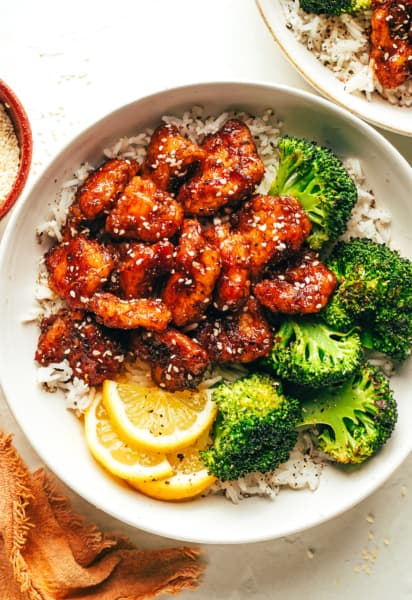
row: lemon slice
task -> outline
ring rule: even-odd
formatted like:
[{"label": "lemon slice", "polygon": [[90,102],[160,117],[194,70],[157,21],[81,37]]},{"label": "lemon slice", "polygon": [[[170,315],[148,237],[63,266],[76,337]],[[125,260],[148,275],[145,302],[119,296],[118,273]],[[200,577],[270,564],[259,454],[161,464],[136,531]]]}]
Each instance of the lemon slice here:
[{"label": "lemon slice", "polygon": [[169,501],[184,500],[190,499],[202,493],[216,481],[216,477],[210,475],[201,460],[199,454],[199,449],[206,445],[202,442],[192,446],[166,455],[174,471],[173,475],[163,479],[155,481],[149,481],[130,482],[133,487],[146,495],[156,499]]},{"label": "lemon slice", "polygon": [[132,383],[127,383],[105,380],[103,384],[103,401],[114,427],[118,430],[120,436],[132,444],[137,445],[150,451],[166,453],[189,446],[197,440],[203,432],[209,429],[216,416],[217,406],[210,398],[210,394],[206,390],[198,391],[169,392],[156,387],[147,387]]},{"label": "lemon slice", "polygon": [[118,477],[132,481],[162,478],[166,477],[173,473],[171,466],[164,454],[152,453],[131,446],[120,438],[111,423],[106,409],[101,400],[101,396],[97,394],[95,399],[85,414],[85,435],[88,446],[92,454],[98,462],[110,472]]}]

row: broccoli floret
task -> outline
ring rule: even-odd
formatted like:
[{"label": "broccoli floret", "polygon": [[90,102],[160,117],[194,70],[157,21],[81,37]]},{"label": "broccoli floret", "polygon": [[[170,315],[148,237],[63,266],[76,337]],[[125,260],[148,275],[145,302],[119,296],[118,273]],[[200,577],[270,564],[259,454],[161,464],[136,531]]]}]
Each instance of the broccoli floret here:
[{"label": "broccoli floret", "polygon": [[300,0],[300,5],[303,10],[308,13],[331,15],[337,16],[346,13],[353,14],[371,9],[372,5],[372,0]]},{"label": "broccoli floret", "polygon": [[269,472],[286,461],[297,440],[296,424],[301,417],[300,401],[285,396],[280,383],[270,376],[265,374],[256,373],[242,378],[232,383],[222,383],[213,390],[213,399],[218,405],[218,414],[213,433],[213,446],[199,453],[211,473],[223,481],[237,479],[251,472]]},{"label": "broccoli floret", "polygon": [[299,426],[316,426],[318,431],[318,449],[328,455],[331,459],[343,464],[355,464],[360,463],[377,453],[390,437],[397,421],[397,407],[388,380],[377,368],[372,365],[365,363],[360,371],[349,380],[339,387],[326,388],[318,393],[314,399],[302,403],[302,410],[303,418]]},{"label": "broccoli floret", "polygon": [[412,262],[385,245],[366,238],[353,238],[347,242],[339,242],[326,261],[327,266],[336,276],[337,286],[331,299],[321,313],[327,323],[345,332],[354,326],[360,326],[362,342],[366,348],[377,350],[399,360],[404,360],[409,353],[412,343]]},{"label": "broccoli floret", "polygon": [[277,376],[286,381],[314,388],[318,388],[342,382],[356,372],[360,367],[363,355],[363,350],[359,334],[352,330],[346,333],[342,333],[313,317],[305,318],[286,318],[275,333],[273,347],[269,355],[264,359],[264,363],[274,371]]},{"label": "broccoli floret", "polygon": [[271,195],[283,196],[288,195],[293,196],[300,201],[312,224],[312,230],[307,242],[313,249],[318,250],[327,242],[336,240],[345,230],[353,208],[357,200],[357,191],[356,186],[341,162],[329,149],[320,146],[315,142],[288,136],[283,136],[279,143],[279,164],[275,179],[269,191]]}]

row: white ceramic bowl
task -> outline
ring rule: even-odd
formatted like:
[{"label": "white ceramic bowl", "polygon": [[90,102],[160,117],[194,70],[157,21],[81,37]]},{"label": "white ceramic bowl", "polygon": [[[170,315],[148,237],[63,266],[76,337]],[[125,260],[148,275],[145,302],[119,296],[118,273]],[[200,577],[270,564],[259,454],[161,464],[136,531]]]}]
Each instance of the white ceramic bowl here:
[{"label": "white ceramic bowl", "polygon": [[331,71],[327,68],[301,43],[297,40],[293,33],[286,26],[286,20],[280,0],[255,0],[263,19],[276,42],[294,68],[323,96],[343,107],[372,124],[402,135],[412,136],[412,109],[393,105],[376,95],[369,101],[365,98],[347,92],[343,83],[339,81]]},{"label": "white ceramic bowl", "polygon": [[23,324],[22,319],[34,305],[34,290],[38,265],[42,250],[36,240],[35,227],[49,215],[48,201],[54,198],[62,182],[71,177],[73,169],[86,160],[95,164],[102,160],[101,149],[121,136],[136,133],[148,126],[155,126],[164,113],[180,114],[195,104],[203,104],[212,114],[235,108],[258,113],[271,106],[284,121],[284,132],[331,144],[339,154],[359,157],[365,170],[368,185],[375,190],[377,197],[389,206],[394,218],[393,232],[403,253],[412,256],[410,191],[412,187],[412,170],[391,145],[368,125],[325,100],[284,87],[250,83],[209,83],[169,90],[138,100],[110,114],[79,135],[54,159],[22,201],[7,228],[0,251],[0,324],[1,328],[0,357],[1,382],[10,406],[27,437],[44,461],[65,483],[91,503],[121,520],[139,528],[167,537],[201,543],[240,543],[275,538],[314,526],[350,508],[377,488],[403,460],[412,448],[412,404],[408,398],[412,373],[412,361],[408,361],[393,381],[399,405],[399,424],[393,437],[378,456],[350,475],[328,467],[323,474],[317,492],[283,490],[274,501],[258,498],[247,499],[235,505],[221,497],[211,497],[183,503],[163,503],[143,496],[107,475],[91,457],[86,446],[81,424],[65,407],[61,397],[43,392],[36,382],[36,366],[33,359],[38,333],[36,325]]}]

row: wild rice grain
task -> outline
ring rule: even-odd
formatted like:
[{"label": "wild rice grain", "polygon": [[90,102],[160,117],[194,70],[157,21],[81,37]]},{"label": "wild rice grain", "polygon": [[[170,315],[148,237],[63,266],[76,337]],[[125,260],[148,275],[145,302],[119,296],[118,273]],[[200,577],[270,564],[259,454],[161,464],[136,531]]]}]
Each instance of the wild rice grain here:
[{"label": "wild rice grain", "polygon": [[0,206],[5,200],[12,187],[17,176],[20,160],[20,150],[18,141],[15,133],[14,128],[6,109],[5,105],[0,103]]}]

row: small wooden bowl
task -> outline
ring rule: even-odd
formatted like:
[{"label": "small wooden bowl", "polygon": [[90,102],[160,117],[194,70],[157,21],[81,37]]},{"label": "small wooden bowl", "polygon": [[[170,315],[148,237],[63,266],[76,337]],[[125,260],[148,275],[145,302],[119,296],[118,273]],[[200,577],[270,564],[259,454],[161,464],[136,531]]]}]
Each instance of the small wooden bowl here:
[{"label": "small wooden bowl", "polygon": [[0,102],[4,105],[9,116],[13,124],[20,149],[20,162],[18,172],[15,180],[11,189],[0,207],[0,220],[4,217],[13,206],[19,197],[26,183],[29,174],[32,158],[32,153],[33,143],[31,127],[26,113],[20,101],[14,92],[4,81],[0,79]]}]

